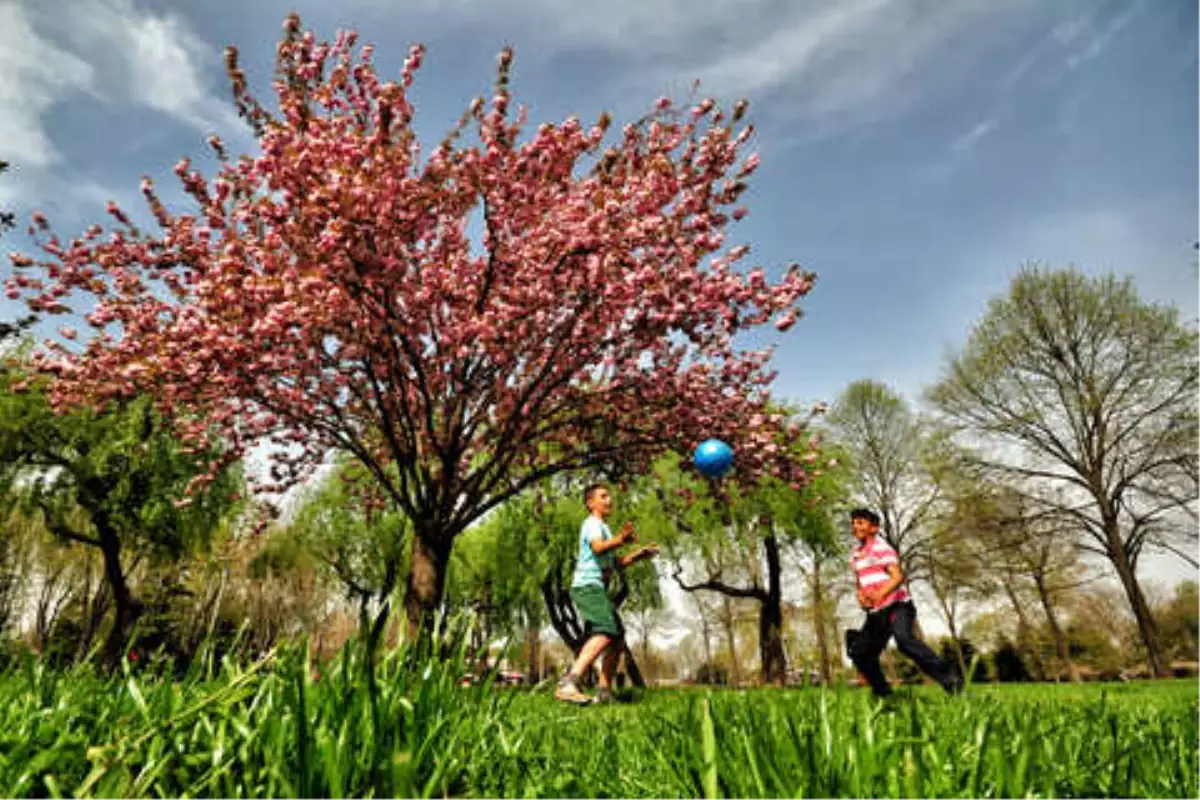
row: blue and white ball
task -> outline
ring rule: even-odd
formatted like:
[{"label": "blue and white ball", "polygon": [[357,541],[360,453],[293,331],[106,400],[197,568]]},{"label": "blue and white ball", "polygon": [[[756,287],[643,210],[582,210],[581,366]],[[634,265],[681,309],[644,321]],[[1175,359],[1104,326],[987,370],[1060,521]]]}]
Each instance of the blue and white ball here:
[{"label": "blue and white ball", "polygon": [[733,450],[729,445],[718,439],[709,439],[699,444],[695,451],[693,460],[696,467],[702,474],[709,478],[720,478],[728,472],[733,463]]}]

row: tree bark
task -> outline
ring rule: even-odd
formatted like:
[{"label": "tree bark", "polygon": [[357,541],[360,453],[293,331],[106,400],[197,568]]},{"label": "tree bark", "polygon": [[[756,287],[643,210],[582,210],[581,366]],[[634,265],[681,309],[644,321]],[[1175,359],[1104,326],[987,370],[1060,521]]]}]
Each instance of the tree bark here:
[{"label": "tree bark", "polygon": [[1069,643],[1058,621],[1050,594],[1043,575],[1039,574],[1034,576],[1036,586],[1041,604],[1046,615],[1048,624],[1055,642],[1056,650],[1068,673],[1071,682],[1081,682],[1077,668],[1070,657]]},{"label": "tree bark", "polygon": [[111,669],[119,665],[125,653],[126,646],[133,627],[143,612],[143,605],[130,591],[120,560],[120,542],[116,533],[102,516],[93,516],[100,539],[106,578],[114,600],[115,617],[104,647],[104,661]]},{"label": "tree bark", "polygon": [[539,656],[541,648],[540,633],[536,625],[527,625],[525,635],[525,653],[530,682],[537,683],[541,678],[539,666]]},{"label": "tree bark", "polygon": [[[1023,633],[1027,635],[1032,632],[1033,628],[1017,595],[1008,575],[1000,581],[1018,619],[1018,647]],[[1030,655],[1039,678],[1045,680],[1047,673],[1045,665],[1035,643],[1030,649]]]},{"label": "tree bark", "polygon": [[782,630],[783,619],[782,610],[781,577],[781,565],[778,544],[773,532],[762,538],[767,567],[767,577],[768,587],[760,609],[760,657],[762,672],[762,680],[764,684],[781,685],[786,681],[787,663],[783,645]]},{"label": "tree bark", "polygon": [[542,592],[549,619],[553,628],[573,655],[577,655],[583,644],[583,631],[568,592],[564,589],[560,576],[552,572],[543,579]]},{"label": "tree bark", "polygon": [[623,643],[623,665],[632,685],[638,688],[646,688],[646,683],[635,658],[627,643]]},{"label": "tree bark", "polygon": [[88,653],[104,618],[107,612],[111,595],[111,590],[103,578],[98,576],[94,588],[91,579],[91,560],[90,555],[85,562],[83,630],[76,651],[76,661],[81,661]]},{"label": "tree bark", "polygon": [[727,595],[723,597],[723,609],[722,620],[726,633],[730,657],[730,676],[733,686],[741,683],[736,646],[736,635],[731,597]]},{"label": "tree bark", "polygon": [[1135,616],[1143,643],[1145,647],[1151,673],[1156,678],[1168,677],[1170,673],[1163,657],[1160,636],[1157,624],[1153,617],[1136,576],[1134,566],[1122,545],[1115,520],[1108,520],[1106,524],[1110,558],[1115,566]]},{"label": "tree bark", "polygon": [[710,623],[705,609],[698,596],[695,599],[699,614],[705,659],[705,663],[711,667],[713,658],[712,652],[711,629]]},{"label": "tree bark", "polygon": [[825,602],[821,571],[821,560],[819,556],[814,556],[813,562],[812,583],[814,626],[820,658],[820,670],[823,686],[832,686],[832,668],[825,616]]},{"label": "tree bark", "polygon": [[410,642],[416,639],[422,631],[430,631],[442,602],[452,541],[429,531],[418,528],[414,533],[412,544],[411,563],[404,601]]}]

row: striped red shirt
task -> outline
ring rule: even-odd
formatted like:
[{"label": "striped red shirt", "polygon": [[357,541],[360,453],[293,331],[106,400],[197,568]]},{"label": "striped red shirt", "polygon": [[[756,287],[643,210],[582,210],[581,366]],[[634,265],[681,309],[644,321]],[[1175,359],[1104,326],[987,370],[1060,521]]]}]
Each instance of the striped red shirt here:
[{"label": "striped red shirt", "polygon": [[[897,553],[882,536],[876,536],[856,549],[851,553],[851,563],[856,574],[858,585],[866,591],[889,580],[888,569],[890,565],[899,564]],[[872,610],[878,610],[897,602],[908,600],[910,595],[902,583],[886,596],[875,600]]]}]

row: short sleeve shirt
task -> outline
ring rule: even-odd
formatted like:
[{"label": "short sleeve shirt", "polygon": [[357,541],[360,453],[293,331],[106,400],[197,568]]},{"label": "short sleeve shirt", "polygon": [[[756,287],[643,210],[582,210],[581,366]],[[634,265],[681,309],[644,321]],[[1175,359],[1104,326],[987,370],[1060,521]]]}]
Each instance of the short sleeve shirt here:
[{"label": "short sleeve shirt", "polygon": [[609,527],[597,517],[589,515],[581,527],[579,539],[579,552],[573,579],[572,588],[592,585],[605,586],[605,574],[611,573],[614,565],[614,556],[611,550],[598,556],[592,549],[591,544],[593,540],[607,540],[613,538]]},{"label": "short sleeve shirt", "polygon": [[[865,590],[888,581],[888,567],[900,563],[896,552],[882,536],[875,536],[870,542],[854,549],[851,555],[851,563],[856,575],[859,586]],[[910,599],[908,590],[902,584],[886,596],[877,600],[871,610],[879,610],[894,603]]]}]

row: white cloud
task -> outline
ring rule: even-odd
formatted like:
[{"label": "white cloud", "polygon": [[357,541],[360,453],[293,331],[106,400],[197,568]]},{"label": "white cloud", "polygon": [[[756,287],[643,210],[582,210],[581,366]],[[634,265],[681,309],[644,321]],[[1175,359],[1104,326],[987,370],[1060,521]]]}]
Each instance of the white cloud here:
[{"label": "white cloud", "polygon": [[[503,36],[519,30],[519,53],[522,57],[556,55],[566,52],[602,52],[621,60],[621,74],[612,77],[623,87],[622,95],[689,87],[694,78],[702,81],[701,91],[727,100],[745,96],[757,103],[769,105],[771,115],[806,122],[819,136],[851,124],[873,121],[910,105],[955,78],[954,71],[936,72],[929,69],[939,57],[972,57],[962,43],[970,40],[971,52],[990,39],[998,19],[1020,15],[1033,5],[1027,0],[958,0],[952,3],[926,3],[919,0],[844,0],[798,3],[779,0],[711,0],[699,4],[688,0],[622,0],[591,5],[553,0],[512,0],[501,7],[478,0],[412,0],[405,8],[421,15],[420,27],[439,26],[449,30],[471,25]],[[346,0],[358,12],[383,13],[392,6],[389,0]]]},{"label": "white cloud", "polygon": [[180,16],[141,11],[131,0],[57,0],[51,3],[28,0],[0,0],[0,157],[28,169],[49,168],[61,159],[46,121],[53,108],[84,94],[113,105],[153,109],[203,132],[229,130],[238,125],[229,103],[210,94],[198,64],[219,64],[220,54],[193,34]]},{"label": "white cloud", "polygon": [[[1144,4],[1144,0],[1139,0],[1128,7],[1121,13],[1110,19],[1099,31],[1091,32],[1090,25],[1084,27],[1084,32],[1090,33],[1080,49],[1069,57],[1067,63],[1069,69],[1075,69],[1100,55],[1141,10]],[[1064,40],[1063,44],[1069,44],[1077,37],[1073,36],[1069,39]]]},{"label": "white cloud", "polygon": [[995,118],[988,118],[978,123],[951,143],[950,148],[953,153],[958,154],[969,152],[984,138],[990,134],[997,124]]},{"label": "white cloud", "polygon": [[966,1],[942,4],[921,4],[904,0],[854,0],[820,7],[801,6],[805,12],[777,20],[771,35],[701,66],[701,79],[721,94],[744,93],[775,98],[771,101],[784,109],[784,115],[836,128],[847,122],[869,122],[910,105],[954,77],[930,71],[935,59],[960,53],[958,43],[970,36],[977,47],[997,16],[1013,12],[1018,5]]},{"label": "white cloud", "polygon": [[45,167],[56,161],[59,155],[43,123],[43,117],[60,98],[73,92],[92,91],[94,72],[90,64],[42,39],[36,34],[23,4],[0,0],[0,158],[32,167]]},{"label": "white cloud", "polygon": [[[573,3],[560,0],[507,0],[503,5],[482,0],[407,0],[405,8],[447,27],[475,24],[493,28],[499,23],[511,23],[529,34],[521,37],[523,42],[537,37],[536,47],[545,52],[553,53],[580,48],[601,48],[642,58],[685,51],[698,45],[697,37],[703,34],[735,33],[771,4],[771,0],[708,0],[700,4],[689,0],[612,0],[602,3]],[[345,0],[344,4],[352,9],[393,13],[396,5],[392,0]]]},{"label": "white cloud", "polygon": [[202,132],[210,132],[237,123],[229,101],[214,96],[205,84],[203,70],[220,64],[220,53],[192,33],[185,19],[174,14],[159,15],[140,11],[131,0],[60,0],[63,6],[75,5],[79,11],[69,15],[71,25],[62,32],[83,51],[93,54],[110,91],[120,100],[161,112]]}]

